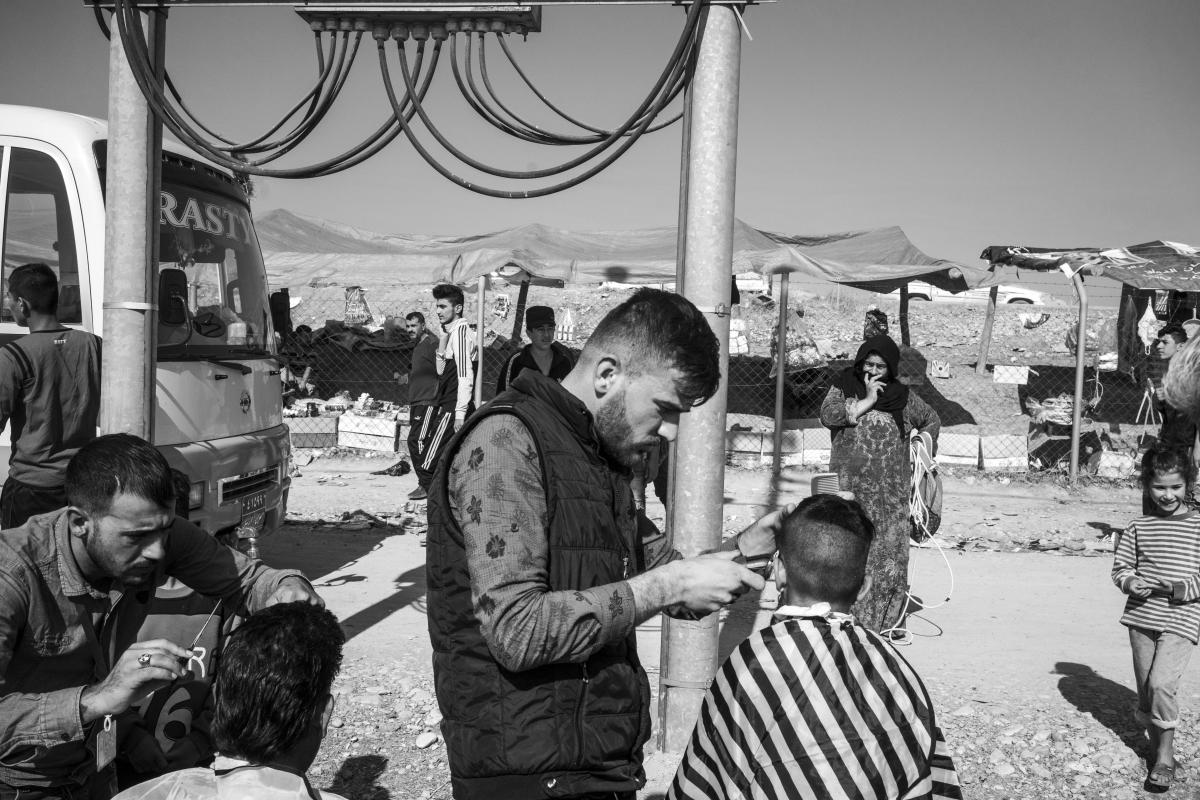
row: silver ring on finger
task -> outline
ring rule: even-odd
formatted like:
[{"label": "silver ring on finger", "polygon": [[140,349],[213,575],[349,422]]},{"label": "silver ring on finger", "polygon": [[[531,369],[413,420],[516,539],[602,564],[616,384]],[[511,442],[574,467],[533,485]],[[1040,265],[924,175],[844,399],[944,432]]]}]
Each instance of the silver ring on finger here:
[{"label": "silver ring on finger", "polygon": [[140,667],[145,667],[149,665],[151,660],[151,653],[144,653],[139,656],[137,660]]}]

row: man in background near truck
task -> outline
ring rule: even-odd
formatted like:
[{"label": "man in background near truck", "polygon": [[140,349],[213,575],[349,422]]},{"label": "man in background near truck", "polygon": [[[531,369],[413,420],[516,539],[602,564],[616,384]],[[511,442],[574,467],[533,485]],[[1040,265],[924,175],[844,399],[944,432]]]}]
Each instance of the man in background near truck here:
[{"label": "man in background near truck", "polygon": [[12,446],[8,476],[0,493],[0,530],[19,528],[31,516],[54,511],[67,505],[64,483],[67,464],[80,447],[96,437],[100,403],[101,346],[99,338],[88,332],[64,327],[57,318],[59,288],[57,276],[47,264],[33,263],[15,268],[8,279],[7,298],[16,323],[29,329],[30,333],[0,348],[0,426],[10,422]]},{"label": "man in background near truck", "polygon": [[436,360],[438,347],[438,338],[427,328],[424,315],[419,312],[411,312],[406,317],[406,328],[416,343],[412,353],[411,369],[407,377],[410,427],[407,439],[408,450],[418,481],[418,487],[407,496],[412,500],[425,499],[433,471],[423,468],[423,445],[429,439],[434,424],[437,420],[437,405],[439,382]]},{"label": "man in background near truck", "polygon": [[461,288],[450,284],[441,284],[433,288],[437,315],[444,332],[439,341],[435,362],[439,378],[437,401],[437,418],[430,427],[430,435],[423,445],[421,469],[431,476],[434,472],[439,458],[456,430],[460,429],[468,415],[474,410],[473,397],[477,348],[470,325],[463,317],[465,299]]}]

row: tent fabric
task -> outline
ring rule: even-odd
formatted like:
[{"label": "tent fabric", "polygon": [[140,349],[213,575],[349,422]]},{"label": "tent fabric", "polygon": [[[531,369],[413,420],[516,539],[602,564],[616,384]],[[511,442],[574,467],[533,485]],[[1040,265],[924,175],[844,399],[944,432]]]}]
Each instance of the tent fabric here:
[{"label": "tent fabric", "polygon": [[[677,230],[672,226],[629,231],[573,232],[535,224],[473,236],[428,236],[379,234],[285,211],[271,211],[256,222],[271,285],[297,288],[349,284],[370,288],[443,282],[472,286],[478,277],[498,273],[513,282],[528,278],[535,284],[598,283],[607,281],[638,284],[673,282],[676,274]],[[932,258],[917,249],[898,227],[809,236],[767,233],[738,220],[734,223],[732,273],[795,274],[887,293],[917,278],[953,292],[988,285],[997,278],[987,270]]]},{"label": "tent fabric", "polygon": [[1081,269],[1084,275],[1104,276],[1137,289],[1148,289],[1200,292],[1200,249],[1190,245],[1159,240],[1122,248],[1044,248],[1013,246],[990,246],[980,256],[993,265],[1004,265],[1041,271],[1058,270],[1064,264],[1073,271]]},{"label": "tent fabric", "polygon": [[954,293],[999,283],[999,278],[987,269],[934,258],[917,248],[898,226],[812,236],[793,235],[765,232],[772,240],[787,245],[807,257],[819,270],[817,277],[863,289],[887,293],[917,279]]}]

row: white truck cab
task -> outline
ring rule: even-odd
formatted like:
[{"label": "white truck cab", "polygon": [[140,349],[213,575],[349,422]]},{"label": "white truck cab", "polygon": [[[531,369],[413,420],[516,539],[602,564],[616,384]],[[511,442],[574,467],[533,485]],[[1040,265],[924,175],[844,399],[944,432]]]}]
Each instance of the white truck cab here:
[{"label": "white truck cab", "polygon": [[[157,278],[158,312],[154,445],[190,480],[189,519],[213,534],[235,531],[248,540],[275,530],[283,521],[288,490],[289,436],[282,422],[281,378],[275,348],[265,271],[244,188],[230,173],[208,164],[177,143],[163,142]],[[0,346],[28,332],[15,323],[7,298],[7,279],[14,267],[31,262],[47,263],[60,277],[59,317],[64,324],[103,336],[106,136],[107,124],[101,120],[40,108],[0,105],[0,219],[3,223],[0,324]],[[0,477],[7,472],[10,441],[6,431],[0,451]],[[120,402],[120,397],[103,397],[102,402]]]}]

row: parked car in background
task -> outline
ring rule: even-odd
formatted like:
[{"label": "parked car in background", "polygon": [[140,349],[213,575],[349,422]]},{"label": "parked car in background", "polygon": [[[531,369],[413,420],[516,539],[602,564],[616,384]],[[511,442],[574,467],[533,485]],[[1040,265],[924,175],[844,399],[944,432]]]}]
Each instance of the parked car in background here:
[{"label": "parked car in background", "polygon": [[[909,282],[909,300],[966,303],[986,303],[990,292],[990,287],[969,290],[956,294],[920,281]],[[998,286],[997,304],[1053,305],[1056,301],[1054,297],[1048,293],[1016,285],[1002,284]],[[900,290],[896,289],[888,294],[899,298]]]}]

